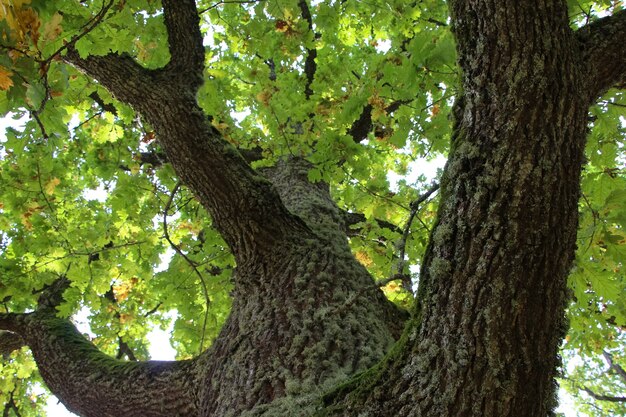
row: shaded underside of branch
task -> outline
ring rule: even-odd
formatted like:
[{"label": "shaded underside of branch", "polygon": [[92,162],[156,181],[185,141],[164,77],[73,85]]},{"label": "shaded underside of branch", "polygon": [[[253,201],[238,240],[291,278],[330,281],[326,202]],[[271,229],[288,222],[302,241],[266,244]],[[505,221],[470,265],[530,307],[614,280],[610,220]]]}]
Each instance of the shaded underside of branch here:
[{"label": "shaded underside of branch", "polygon": [[591,102],[612,87],[626,87],[626,39],[626,10],[622,10],[612,15],[602,18],[576,31],[577,38],[581,45],[583,64],[585,68],[587,94]]}]

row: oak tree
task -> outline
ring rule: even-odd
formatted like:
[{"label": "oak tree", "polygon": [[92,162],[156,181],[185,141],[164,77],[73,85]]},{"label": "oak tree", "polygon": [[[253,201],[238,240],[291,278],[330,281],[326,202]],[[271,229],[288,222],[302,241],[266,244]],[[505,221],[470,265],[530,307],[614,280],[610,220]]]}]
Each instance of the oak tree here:
[{"label": "oak tree", "polygon": [[[539,416],[554,413],[560,347],[571,321],[564,352],[604,360],[609,369],[604,383],[594,385],[576,370],[565,376],[564,384],[600,406],[616,410],[623,404],[625,300],[626,198],[624,164],[626,61],[626,13],[623,2],[603,0],[420,0],[416,1],[200,0],[1,0],[0,112],[23,122],[21,127],[8,129],[1,148],[0,349],[2,355],[0,390],[6,416],[36,415],[42,403],[34,388],[39,380],[72,412],[82,416]],[[149,328],[170,324],[178,361],[147,361]],[[446,166],[433,183],[422,166],[445,155]],[[89,316],[90,334],[81,334],[73,323],[78,313]]]}]

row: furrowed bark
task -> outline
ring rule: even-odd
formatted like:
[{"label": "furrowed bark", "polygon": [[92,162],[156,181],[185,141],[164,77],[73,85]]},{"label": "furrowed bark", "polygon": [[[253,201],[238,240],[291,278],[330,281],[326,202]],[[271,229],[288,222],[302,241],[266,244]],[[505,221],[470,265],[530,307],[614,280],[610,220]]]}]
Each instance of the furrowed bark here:
[{"label": "furrowed bark", "polygon": [[548,416],[555,405],[555,381],[558,348],[566,328],[564,313],[567,297],[566,279],[574,255],[577,221],[580,171],[582,166],[587,112],[591,100],[585,95],[578,45],[568,25],[566,5],[561,0],[539,0],[526,2],[493,0],[458,0],[449,2],[463,78],[464,95],[455,104],[456,119],[450,156],[442,180],[438,220],[423,262],[415,319],[390,357],[381,366],[327,397],[326,415],[429,416]]},{"label": "furrowed bark", "polygon": [[82,416],[188,416],[197,416],[197,393],[195,365],[193,361],[163,362],[158,361],[138,362],[125,362],[114,359],[102,353],[79,333],[69,320],[59,318],[47,311],[20,315],[3,315],[0,319],[0,327],[19,335],[30,348],[38,366],[39,372],[49,388],[70,411]]},{"label": "furrowed bark", "polygon": [[168,36],[168,44],[171,58],[166,68],[167,74],[179,78],[179,84],[190,86],[193,90],[203,84],[203,76],[205,53],[203,45],[203,40],[199,25],[200,21],[194,0],[162,0],[165,23]]},{"label": "furrowed bark", "polygon": [[626,87],[626,47],[626,10],[622,10],[614,14],[598,20],[582,28],[577,31],[577,38],[580,43],[582,51],[582,58],[586,82],[586,92],[590,100],[594,100],[609,89],[617,86]]},{"label": "furrowed bark", "polygon": [[[263,411],[265,416],[310,415],[316,395],[343,379],[376,363],[391,345],[394,336],[401,331],[406,315],[391,305],[374,285],[367,271],[352,256],[344,234],[341,213],[332,200],[327,185],[322,183],[310,184],[307,178],[309,163],[293,158],[263,172],[272,180],[289,210],[307,221],[307,225],[315,234],[315,238],[302,239],[296,235],[286,240],[276,252],[252,263],[238,265],[231,314],[213,348],[207,352],[203,380],[207,388],[202,400],[202,416],[252,416]],[[362,291],[370,286],[371,291]]]}]

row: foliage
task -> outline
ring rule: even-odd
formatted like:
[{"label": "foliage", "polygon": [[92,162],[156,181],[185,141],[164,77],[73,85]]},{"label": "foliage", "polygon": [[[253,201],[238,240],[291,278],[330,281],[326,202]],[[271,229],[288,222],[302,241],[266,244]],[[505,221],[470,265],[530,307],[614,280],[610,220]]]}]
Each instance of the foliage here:
[{"label": "foliage", "polygon": [[[0,114],[24,121],[22,129],[8,129],[0,147],[0,312],[23,312],[35,308],[38,290],[63,275],[72,282],[58,313],[67,318],[88,310],[93,342],[115,356],[125,343],[138,359],[147,359],[147,333],[152,326],[167,327],[169,312],[176,314],[172,339],[180,358],[195,356],[214,339],[229,310],[233,258],[219,235],[212,229],[209,217],[166,164],[152,129],[97,84],[60,60],[71,41],[82,56],[115,53],[132,55],[146,67],[158,68],[170,59],[158,0],[100,2],[92,0],[1,0],[0,11],[1,45],[6,53],[0,56]],[[242,150],[261,150],[262,159],[254,161],[255,167],[269,166],[284,154],[305,155],[314,165],[308,179],[328,182],[339,205],[348,212],[365,215],[350,227],[353,252],[377,280],[387,280],[400,264],[403,274],[422,257],[436,210],[436,199],[420,204],[415,221],[408,224],[412,204],[431,184],[422,167],[447,152],[451,123],[450,113],[459,78],[445,4],[441,1],[333,1],[308,3],[296,0],[207,2],[199,0],[206,47],[206,80],[197,99],[225,138]],[[580,355],[583,365],[567,376],[567,386],[577,393],[602,365],[592,362],[603,350],[611,350],[614,360],[625,365],[626,293],[623,265],[626,249],[625,97],[615,90],[607,94],[592,111],[591,132],[584,175],[579,248],[571,282],[574,298],[570,310],[571,329],[564,347],[566,356]],[[19,408],[21,415],[35,415],[42,401],[31,388],[40,380],[27,351],[19,351],[0,364],[0,400]],[[620,8],[617,1],[569,1],[573,25],[581,25]],[[401,303],[411,303],[410,294],[396,281],[386,286],[387,295]],[[411,231],[405,246],[406,264],[398,263],[398,243],[406,226]],[[624,384],[608,379],[596,388],[624,395]],[[390,172],[404,177],[396,185],[390,181]]]}]

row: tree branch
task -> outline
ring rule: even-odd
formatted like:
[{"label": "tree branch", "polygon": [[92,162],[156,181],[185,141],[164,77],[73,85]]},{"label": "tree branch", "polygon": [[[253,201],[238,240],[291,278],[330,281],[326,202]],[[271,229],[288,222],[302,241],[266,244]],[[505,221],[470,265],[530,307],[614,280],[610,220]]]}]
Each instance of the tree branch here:
[{"label": "tree branch", "polygon": [[103,111],[107,111],[114,115],[115,116],[117,116],[117,110],[113,104],[109,104],[105,103],[98,93],[97,91],[93,91],[88,97],[92,99]]},{"label": "tree branch", "polygon": [[25,345],[29,346],[37,364],[39,372],[48,387],[70,411],[83,416],[123,416],[140,414],[147,416],[198,416],[196,392],[194,388],[195,361],[163,362],[159,361],[137,362],[123,362],[107,356],[83,336],[68,319],[56,317],[55,307],[62,299],[62,294],[69,283],[63,276],[39,291],[38,309],[34,312],[24,314],[0,313],[0,346],[0,353],[6,354],[15,349]]},{"label": "tree branch", "polygon": [[626,397],[607,396],[607,395],[598,394],[586,387],[583,387],[583,390],[589,395],[596,400],[602,401],[613,402],[626,402]]},{"label": "tree branch", "polygon": [[[307,48],[307,57],[306,55],[304,70],[307,80],[305,88],[305,96],[307,100],[313,95],[312,85],[317,68],[316,57],[317,59],[317,52],[316,48]],[[313,22],[311,13],[308,4],[306,0],[301,0],[297,3],[300,8],[302,17],[304,18],[308,25],[309,32],[313,32]],[[322,36],[318,33],[314,33],[315,40]]]},{"label": "tree branch", "polygon": [[396,244],[396,249],[399,251],[397,264],[395,266],[395,271],[392,270],[392,276],[401,276],[403,285],[407,291],[411,291],[412,283],[409,276],[403,272],[406,265],[405,255],[406,249],[406,245],[409,236],[412,223],[418,211],[421,204],[429,198],[435,192],[439,189],[439,184],[435,183],[425,192],[416,199],[410,203],[411,211],[400,240]]},{"label": "tree branch", "polygon": [[46,384],[69,410],[84,416],[123,416],[139,414],[149,416],[197,416],[195,391],[193,384],[195,361],[164,362],[160,361],[134,362],[127,362],[114,359],[101,352],[90,342],[83,337],[69,320],[56,317],[48,313],[36,312],[25,316],[20,322],[19,333],[30,348],[37,363],[39,371]]},{"label": "tree branch", "polygon": [[[349,236],[355,234],[350,231],[356,230],[349,227],[367,220],[363,213],[358,213],[350,212],[342,210],[341,214],[343,218],[346,228],[346,234]],[[375,221],[379,227],[388,229],[395,232],[401,234],[402,230],[396,225],[385,220],[375,219]]]},{"label": "tree branch", "polygon": [[12,332],[16,332],[20,329],[19,322],[24,316],[24,314],[8,313],[0,313],[0,330],[3,330]]},{"label": "tree branch", "polygon": [[[271,251],[274,244],[286,236],[292,236],[294,232],[310,233],[304,222],[287,211],[271,183],[251,169],[238,151],[213,127],[196,101],[195,92],[190,90],[198,86],[195,81],[188,82],[188,75],[173,74],[177,65],[195,65],[193,72],[199,69],[201,38],[199,33],[197,12],[192,0],[177,1],[167,0],[164,3],[171,48],[183,47],[180,58],[175,58],[165,69],[149,70],[142,67],[128,55],[115,55],[81,57],[75,49],[69,48],[64,59],[93,77],[118,99],[130,105],[150,123],[168,159],[184,184],[190,188],[212,217],[216,228],[236,254],[240,257],[239,261],[260,251]],[[192,46],[185,46],[180,43],[192,42]],[[194,27],[183,26],[194,23]]]},{"label": "tree branch", "polygon": [[14,396],[14,392],[11,392],[9,401],[6,403],[5,408],[3,413],[3,417],[7,417],[10,415],[9,413],[12,409],[16,417],[22,417],[22,416],[16,403],[15,402]]},{"label": "tree branch", "polygon": [[164,237],[174,251],[185,260],[187,264],[191,267],[200,281],[205,301],[205,309],[202,330],[200,345],[200,353],[203,351],[204,347],[205,338],[208,315],[208,311],[210,300],[208,293],[208,289],[204,278],[197,266],[197,263],[193,261],[171,240],[168,229],[167,217],[175,196],[182,184],[179,181],[174,187],[166,204],[163,211],[163,231]]},{"label": "tree branch", "polygon": [[579,29],[576,33],[578,39],[582,47],[582,57],[585,67],[587,83],[587,93],[591,101],[613,87],[626,87],[626,50],[624,46],[626,42],[626,10],[622,10],[610,16],[605,17]]},{"label": "tree branch", "polygon": [[200,20],[195,0],[162,0],[165,24],[168,35],[168,42],[171,59],[165,70],[171,75],[178,78],[195,92],[203,82],[203,75],[205,54],[202,35],[199,27]]},{"label": "tree branch", "polygon": [[19,349],[25,345],[24,340],[18,335],[14,333],[5,331],[0,331],[0,356],[6,358],[14,351]]},{"label": "tree branch", "polygon": [[154,84],[152,80],[156,72],[144,68],[140,65],[130,56],[126,54],[110,54],[103,56],[89,56],[83,59],[74,47],[70,47],[63,59],[83,72],[87,75],[97,80],[115,96],[119,100],[134,106],[141,102],[152,89]]},{"label": "tree branch", "polygon": [[[354,121],[347,133],[349,135],[353,138],[354,142],[359,143],[366,139],[373,128],[372,113],[373,107],[370,103],[364,106],[359,118]],[[384,109],[388,113],[393,113],[404,104],[408,104],[412,100],[396,100]]]},{"label": "tree branch", "polygon": [[625,383],[626,381],[626,371],[618,364],[613,361],[613,357],[609,352],[605,351],[603,351],[603,356],[609,365],[609,370],[614,370]]}]

